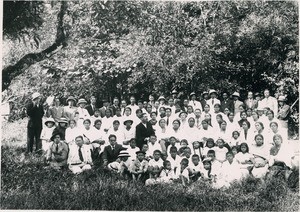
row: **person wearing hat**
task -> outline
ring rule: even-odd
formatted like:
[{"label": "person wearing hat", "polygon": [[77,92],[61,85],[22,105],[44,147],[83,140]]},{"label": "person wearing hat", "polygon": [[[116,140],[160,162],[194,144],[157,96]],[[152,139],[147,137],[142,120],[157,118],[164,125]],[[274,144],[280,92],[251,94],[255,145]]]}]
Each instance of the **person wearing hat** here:
[{"label": "person wearing hat", "polygon": [[108,163],[108,168],[113,171],[115,171],[121,175],[119,176],[126,178],[124,179],[128,179],[130,176],[129,167],[131,163],[130,156],[127,151],[128,150],[121,150],[118,157],[119,158],[119,162],[118,160],[109,164]]},{"label": "person wearing hat", "polygon": [[200,102],[196,100],[196,94],[197,93],[193,92],[190,94],[190,98],[189,105],[193,107],[193,110],[198,109],[200,109],[202,112],[203,110],[202,106]]},{"label": "person wearing hat", "polygon": [[126,119],[123,123],[124,127],[125,126],[123,130],[123,134],[124,136],[123,141],[123,145],[124,145],[128,146],[131,139],[135,138],[135,127],[132,127],[133,122],[134,121],[130,119]]},{"label": "person wearing hat", "polygon": [[56,123],[58,123],[59,119],[63,117],[64,112],[64,108],[61,104],[60,100],[58,96],[55,96],[54,101],[53,100],[54,105],[49,107],[46,113],[46,115],[48,118],[51,117],[55,120]]},{"label": "person wearing hat", "polygon": [[47,120],[46,118],[45,125],[47,127],[43,128],[41,135],[42,147],[43,151],[47,152],[46,151],[48,150],[50,143],[50,139],[52,135],[55,128],[55,122],[53,118],[48,118]]},{"label": "person wearing hat", "polygon": [[50,144],[49,150],[47,152],[46,158],[46,162],[50,164],[50,167],[52,167],[56,169],[60,169],[66,166],[67,164],[68,155],[69,149],[67,144],[61,140],[62,135],[58,132],[54,132],[50,140],[52,141]]},{"label": "person wearing hat", "polygon": [[91,118],[90,117],[90,116],[88,112],[85,108],[85,107],[87,103],[87,101],[83,98],[82,98],[78,100],[77,106],[79,106],[76,111],[77,113],[78,111],[78,121],[77,125],[80,127],[83,126],[83,120]]},{"label": "person wearing hat", "polygon": [[208,98],[209,100],[209,96],[207,91],[205,91],[202,93],[202,97],[200,101],[202,107],[204,110],[204,108],[207,103]]},{"label": "person wearing hat", "polygon": [[65,141],[65,135],[66,129],[68,125],[68,120],[66,118],[62,118],[58,120],[58,126],[54,129],[53,134],[55,134],[60,133],[61,137],[59,138],[64,141]]},{"label": "person wearing hat", "polygon": [[271,96],[270,97],[270,93],[269,89],[265,89],[264,92],[264,99],[261,100],[262,107],[267,107],[271,109],[274,113],[275,116],[277,116],[278,110],[278,102],[276,98]]},{"label": "person wearing hat", "polygon": [[239,112],[241,112],[239,108],[241,104],[242,106],[243,104],[244,103],[239,100],[240,96],[239,92],[235,92],[232,94],[234,105],[234,115],[239,114]]},{"label": "person wearing hat", "polygon": [[74,174],[78,174],[86,170],[90,170],[92,168],[91,165],[93,165],[92,160],[91,154],[91,150],[89,145],[84,144],[83,136],[80,135],[75,138],[75,145],[70,145],[70,146],[67,163],[68,163],[69,168]]},{"label": "person wearing hat", "polygon": [[164,96],[160,96],[158,99],[159,103],[160,103],[160,107],[162,106],[166,106],[165,105],[166,100]]},{"label": "person wearing hat", "polygon": [[90,116],[93,116],[96,109],[96,102],[97,100],[95,96],[93,94],[90,99],[90,104],[86,106],[85,107],[85,108],[88,112]]},{"label": "person wearing hat", "polygon": [[77,107],[75,107],[76,100],[73,96],[69,96],[66,101],[68,105],[63,108],[63,116],[69,120],[71,120],[75,118],[75,112],[77,109]]},{"label": "person wearing hat", "polygon": [[132,160],[132,161],[129,167],[129,171],[132,175],[133,180],[135,181],[137,180],[146,181],[147,175],[148,166],[148,162],[145,158],[146,153],[143,151],[137,151],[136,154],[136,159]]},{"label": "person wearing hat", "polygon": [[209,108],[214,108],[215,103],[216,104],[220,104],[221,103],[219,99],[217,99],[217,91],[213,89],[212,88],[209,92],[210,99],[209,99],[205,102],[211,107]]},{"label": "person wearing hat", "polygon": [[286,130],[288,127],[288,121],[290,114],[290,106],[286,104],[286,100],[285,96],[279,96],[278,101],[278,113],[277,117],[281,125],[281,127],[285,128]]},{"label": "person wearing hat", "polygon": [[40,139],[40,137],[43,127],[42,119],[44,115],[44,110],[43,105],[41,102],[41,95],[38,93],[33,93],[32,95],[32,99],[28,105],[26,107],[27,114],[29,118],[27,128],[27,139],[28,137],[27,144],[27,153],[29,153],[33,152],[33,148],[34,142],[36,146],[35,151],[39,153],[41,152],[42,147],[42,143]]}]

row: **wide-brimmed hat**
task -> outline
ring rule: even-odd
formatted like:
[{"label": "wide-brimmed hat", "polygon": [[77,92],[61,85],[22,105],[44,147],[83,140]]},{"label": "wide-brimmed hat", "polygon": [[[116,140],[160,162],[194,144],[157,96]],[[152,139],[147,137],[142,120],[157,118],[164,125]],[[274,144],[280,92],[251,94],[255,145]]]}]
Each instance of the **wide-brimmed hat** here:
[{"label": "wide-brimmed hat", "polygon": [[255,97],[260,96],[261,98],[261,94],[258,92],[257,91],[254,95]]},{"label": "wide-brimmed hat", "polygon": [[66,101],[67,102],[71,100],[75,101],[74,102],[75,104],[76,100],[73,96],[69,96]]},{"label": "wide-brimmed hat", "polygon": [[191,94],[190,92],[190,96],[196,95],[195,91],[194,93],[193,91]]},{"label": "wide-brimmed hat", "polygon": [[55,124],[55,122],[53,118],[47,118],[45,122],[43,123],[46,125],[48,124],[46,123],[53,122],[51,123]]},{"label": "wide-brimmed hat", "polygon": [[59,123],[64,123],[68,124],[68,120],[65,118],[60,118],[58,122]]},{"label": "wide-brimmed hat", "polygon": [[186,111],[181,111],[179,114],[179,118],[183,112],[184,113],[187,115],[187,112]]},{"label": "wide-brimmed hat", "polygon": [[52,141],[54,141],[54,137],[57,135],[61,136],[59,137],[62,138],[62,134],[59,132],[55,132],[57,133],[53,133],[50,139]]},{"label": "wide-brimmed hat", "polygon": [[235,92],[231,95],[234,96],[240,97],[240,94],[237,92]]},{"label": "wide-brimmed hat", "polygon": [[41,94],[37,92],[36,92],[32,94],[32,100],[33,100],[41,96]]},{"label": "wide-brimmed hat", "polygon": [[82,103],[87,104],[87,101],[85,99],[81,98],[81,100],[80,98],[77,104],[77,105],[82,104]]},{"label": "wide-brimmed hat", "polygon": [[164,96],[160,96],[158,99],[158,101],[164,99],[162,100],[166,100]]},{"label": "wide-brimmed hat", "polygon": [[119,157],[130,157],[129,152],[128,154],[127,150],[121,150],[118,156]]},{"label": "wide-brimmed hat", "polygon": [[175,88],[172,92],[172,94],[178,94],[177,90]]},{"label": "wide-brimmed hat", "polygon": [[213,94],[211,93],[216,93],[217,95],[217,91],[213,89],[212,88],[209,92],[209,95]]},{"label": "wide-brimmed hat", "polygon": [[133,120],[129,119],[125,120],[123,123],[125,126],[126,122],[131,122],[131,126],[133,124]]},{"label": "wide-brimmed hat", "polygon": [[202,95],[207,94],[209,94],[208,91],[204,91],[202,94]]},{"label": "wide-brimmed hat", "polygon": [[278,101],[284,101],[282,102],[286,101],[286,100],[285,96],[279,96],[278,99]]}]

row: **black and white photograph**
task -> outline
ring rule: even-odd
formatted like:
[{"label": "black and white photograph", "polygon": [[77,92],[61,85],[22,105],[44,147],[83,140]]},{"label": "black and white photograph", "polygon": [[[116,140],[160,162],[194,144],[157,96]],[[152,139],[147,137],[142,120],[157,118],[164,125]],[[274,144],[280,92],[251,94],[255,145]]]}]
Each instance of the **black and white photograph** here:
[{"label": "black and white photograph", "polygon": [[1,210],[81,210],[104,211],[299,211],[299,4],[297,0],[291,1],[241,0],[222,1],[118,0],[5,0],[1,2],[1,62],[2,66],[1,119]]}]

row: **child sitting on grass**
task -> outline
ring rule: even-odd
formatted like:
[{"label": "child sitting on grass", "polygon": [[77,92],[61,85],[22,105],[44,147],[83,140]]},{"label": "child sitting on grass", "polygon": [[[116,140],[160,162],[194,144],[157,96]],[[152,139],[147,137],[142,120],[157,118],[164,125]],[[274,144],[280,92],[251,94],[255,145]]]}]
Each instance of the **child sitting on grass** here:
[{"label": "child sitting on grass", "polygon": [[207,154],[209,150],[215,150],[215,144],[213,139],[212,138],[208,138],[206,141],[205,147],[203,149],[203,156],[206,157],[207,157]]},{"label": "child sitting on grass", "polygon": [[218,176],[214,173],[212,169],[211,158],[207,157],[205,159],[204,157],[203,164],[203,169],[201,175],[201,179],[204,181],[211,183],[215,183],[216,180],[216,176]]},{"label": "child sitting on grass", "polygon": [[177,151],[180,147],[180,145],[176,138],[172,136],[172,137],[169,138],[169,143],[170,143],[167,148],[167,152],[170,152],[170,148],[172,147],[176,147],[177,149]]},{"label": "child sitting on grass", "polygon": [[235,130],[235,131],[232,132],[232,137],[228,144],[229,144],[230,147],[240,145],[242,141],[241,142],[240,134],[239,132]]},{"label": "child sitting on grass", "polygon": [[199,156],[199,157],[202,162],[203,157],[202,159],[202,152],[201,144],[204,145],[202,144],[204,143],[199,144],[201,143],[198,141],[195,141],[192,143],[193,147],[193,153]]},{"label": "child sitting on grass", "polygon": [[143,144],[142,149],[143,152],[145,152],[145,160],[149,161],[151,159],[152,155],[150,155],[149,150],[148,144]]},{"label": "child sitting on grass", "polygon": [[177,153],[177,148],[174,146],[172,146],[169,151],[170,153],[170,154],[167,158],[167,159],[171,164],[171,166],[173,170],[177,167],[180,167],[181,158]]},{"label": "child sitting on grass", "polygon": [[145,160],[145,152],[141,151],[137,151],[136,154],[136,159],[132,161],[130,165],[129,170],[132,176],[133,181],[141,180],[141,181],[145,182],[146,178],[147,178],[148,162],[149,161]]},{"label": "child sitting on grass", "polygon": [[161,145],[157,142],[157,138],[156,135],[151,135],[149,139],[148,146],[149,148],[148,152],[149,150],[149,155],[152,155],[150,156],[152,159],[152,156],[155,150],[161,150]]},{"label": "child sitting on grass", "polygon": [[134,159],[136,156],[136,152],[140,150],[136,145],[136,141],[135,138],[131,138],[133,139],[130,139],[129,144],[127,151],[131,158],[132,159]]},{"label": "child sitting on grass", "polygon": [[180,147],[178,151],[179,151],[179,155],[182,155],[184,151],[188,146],[188,141],[186,139],[182,139],[180,142]]},{"label": "child sitting on grass", "polygon": [[175,174],[170,161],[166,160],[163,164],[163,168],[160,174],[159,178],[161,183],[172,183],[175,176]]},{"label": "child sitting on grass", "polygon": [[132,160],[128,159],[130,158],[130,156],[127,151],[128,150],[121,150],[118,156],[118,158],[117,160],[113,162],[108,164],[108,169],[114,172],[118,173],[123,177],[127,179],[128,179],[130,173],[129,172],[129,167],[131,163]]},{"label": "child sitting on grass", "polygon": [[44,152],[45,150],[45,152],[49,149],[50,143],[51,142],[50,139],[55,128],[55,122],[53,118],[48,118],[45,122],[46,128],[43,128],[40,138],[42,142],[42,148]]},{"label": "child sitting on grass", "polygon": [[189,172],[188,170],[189,160],[185,158],[184,158],[181,160],[180,167],[176,168],[175,171],[174,182],[177,182],[183,185],[184,186],[186,186],[189,182]]},{"label": "child sitting on grass", "polygon": [[190,176],[190,179],[194,182],[198,180],[200,178],[202,170],[203,170],[203,165],[204,164],[200,163],[200,159],[199,155],[194,154],[192,157],[192,164],[191,162],[188,168]]},{"label": "child sitting on grass", "polygon": [[216,160],[217,160],[221,163],[223,163],[226,159],[226,154],[228,151],[228,149],[224,146],[225,144],[224,140],[220,138],[221,139],[218,139],[216,143],[217,143],[217,147],[215,149]]}]

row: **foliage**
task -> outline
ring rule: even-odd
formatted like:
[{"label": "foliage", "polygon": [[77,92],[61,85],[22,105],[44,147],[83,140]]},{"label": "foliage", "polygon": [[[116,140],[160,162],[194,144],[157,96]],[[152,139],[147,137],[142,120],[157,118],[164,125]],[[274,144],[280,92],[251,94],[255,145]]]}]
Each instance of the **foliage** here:
[{"label": "foliage", "polygon": [[[43,90],[45,94],[68,91],[76,96],[95,94],[100,98],[117,96],[125,98],[132,94],[145,99],[149,93],[168,94],[173,88],[188,93],[192,91],[200,92],[212,88],[222,91],[225,87],[230,93],[238,89],[244,97],[247,90],[260,91],[268,87],[275,93],[287,93],[289,103],[293,102],[298,96],[299,79],[298,74],[298,2],[263,2],[259,1],[201,2],[160,2],[138,1],[78,1],[68,3],[68,14],[65,18],[65,28],[68,35],[68,46],[47,59],[28,68],[24,74],[16,79],[14,83],[20,86],[20,80],[30,81],[29,85],[21,85],[26,90]],[[50,8],[47,12],[53,14],[56,10]],[[47,28],[40,28],[42,34],[46,32]],[[48,19],[47,23],[54,23]]]}]

